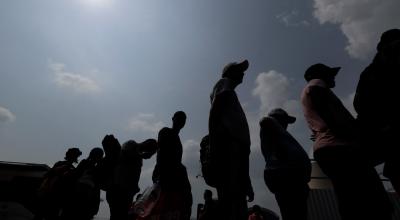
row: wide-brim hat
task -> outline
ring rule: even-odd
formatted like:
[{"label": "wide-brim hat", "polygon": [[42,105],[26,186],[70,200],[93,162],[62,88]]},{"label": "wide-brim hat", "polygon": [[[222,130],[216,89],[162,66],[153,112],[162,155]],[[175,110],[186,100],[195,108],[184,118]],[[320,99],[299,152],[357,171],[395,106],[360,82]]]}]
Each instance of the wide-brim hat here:
[{"label": "wide-brim hat", "polygon": [[243,73],[248,69],[249,65],[248,59],[243,61],[238,63],[239,62],[232,62],[227,64],[224,68],[222,72],[222,77],[228,77],[232,74],[239,73]]},{"label": "wide-brim hat", "polygon": [[305,72],[304,77],[306,81],[309,81],[313,79],[319,79],[329,77],[335,77],[341,68],[342,67],[330,67],[326,65],[321,63],[317,63],[309,67]]},{"label": "wide-brim hat", "polygon": [[291,124],[295,122],[297,117],[291,116],[284,110],[280,108],[277,108],[272,110],[268,113],[268,116],[275,118],[278,118],[283,119],[289,124]]}]

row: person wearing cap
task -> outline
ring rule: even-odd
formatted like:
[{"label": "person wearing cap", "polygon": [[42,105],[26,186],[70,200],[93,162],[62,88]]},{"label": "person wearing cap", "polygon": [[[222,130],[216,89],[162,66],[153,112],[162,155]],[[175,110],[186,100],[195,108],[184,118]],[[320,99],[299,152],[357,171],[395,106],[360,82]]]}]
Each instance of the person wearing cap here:
[{"label": "person wearing cap", "polygon": [[247,209],[247,204],[246,197],[250,201],[254,200],[254,195],[249,174],[250,137],[249,128],[246,117],[236,93],[235,88],[243,82],[244,73],[248,68],[249,64],[246,59],[242,62],[238,63],[230,63],[225,66],[222,73],[222,78],[216,83],[210,96],[211,102],[211,107],[209,117],[210,152],[215,168],[218,177],[216,181],[216,186],[220,208],[220,218],[234,220],[244,220],[248,218]]},{"label": "person wearing cap", "polygon": [[344,106],[340,99],[330,90],[335,87],[335,78],[340,68],[336,67],[333,68],[323,64],[319,63],[311,66],[307,69],[304,75],[307,84],[303,90],[301,96],[301,100],[305,118],[312,132],[314,158],[318,163],[321,169],[331,180],[337,199],[340,214],[343,220],[352,219],[391,219],[390,204],[386,192],[375,169],[366,163],[360,155],[362,155],[361,148],[359,148],[358,131],[355,119],[351,114]]},{"label": "person wearing cap", "polygon": [[281,214],[283,220],[295,220],[293,219],[303,220],[307,220],[307,200],[309,192],[308,182],[310,181],[311,171],[311,165],[309,157],[303,148],[287,130],[288,125],[292,124],[296,121],[296,117],[290,116],[284,109],[277,108],[270,111],[267,117],[262,118],[260,122],[260,130],[261,150],[266,162],[264,173],[264,180],[269,190],[274,194],[279,207]]},{"label": "person wearing cap", "polygon": [[377,46],[377,52],[371,64],[363,70],[360,76],[355,95],[353,104],[357,114],[357,122],[360,124],[362,145],[367,151],[366,156],[373,166],[384,163],[383,175],[390,180],[394,189],[400,196],[400,159],[400,146],[397,137],[400,132],[399,127],[400,121],[397,116],[400,111],[399,105],[395,102],[400,99],[399,90],[398,92],[400,65],[400,29],[391,29],[383,33]]}]

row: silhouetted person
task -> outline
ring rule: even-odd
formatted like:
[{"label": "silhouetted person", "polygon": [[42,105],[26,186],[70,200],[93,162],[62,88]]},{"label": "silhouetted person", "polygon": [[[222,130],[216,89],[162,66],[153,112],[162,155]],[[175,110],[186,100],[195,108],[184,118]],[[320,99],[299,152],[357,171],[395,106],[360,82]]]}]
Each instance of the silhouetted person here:
[{"label": "silhouetted person", "polygon": [[104,158],[100,161],[98,166],[101,174],[100,177],[100,188],[106,192],[106,199],[110,209],[110,220],[122,220],[117,218],[119,214],[116,214],[118,209],[118,204],[115,199],[115,194],[118,193],[118,189],[115,183],[115,171],[120,155],[121,150],[121,146],[118,140],[112,135],[107,135],[103,138],[102,143],[103,149],[105,154]]},{"label": "silhouetted person", "polygon": [[216,83],[211,94],[211,105],[209,121],[210,150],[215,162],[215,171],[218,177],[216,186],[220,208],[220,218],[234,220],[245,220],[248,216],[246,196],[251,202],[254,198],[254,195],[249,174],[250,135],[247,120],[244,112],[234,89],[243,82],[244,73],[247,69],[249,65],[248,61],[246,60],[240,63],[230,63],[224,67],[222,74],[222,78]]},{"label": "silhouetted person", "polygon": [[100,201],[100,193],[99,178],[100,172],[98,169],[98,163],[103,157],[104,153],[101,148],[93,148],[90,152],[88,158],[81,161],[75,170],[76,180],[74,184],[74,187],[71,193],[71,199],[63,211],[61,218],[65,220],[73,219],[80,220],[89,220],[93,218],[97,213],[99,209]]},{"label": "silhouetted person", "polygon": [[309,67],[306,71],[304,76],[308,84],[303,90],[301,98],[304,114],[315,140],[313,147],[314,149],[314,157],[322,170],[331,180],[336,194],[340,213],[342,220],[363,219],[390,219],[390,204],[385,190],[375,169],[360,158],[361,150],[358,146],[357,131],[355,120],[348,110],[344,106],[340,100],[331,90],[335,85],[335,77],[340,68],[332,68],[322,64],[316,64]]},{"label": "silhouetted person", "polygon": [[261,149],[266,162],[264,177],[265,182],[270,191],[274,194],[280,209],[281,215],[283,220],[307,220],[307,200],[309,192],[308,182],[310,181],[311,171],[311,164],[307,154],[302,147],[289,132],[286,131],[288,124],[294,123],[296,118],[287,114],[283,109],[277,108],[269,112],[268,117],[264,117],[260,122],[261,130],[260,128]]},{"label": "silhouetted person", "polygon": [[389,178],[394,188],[399,195],[400,191],[400,148],[398,138],[400,121],[397,116],[400,111],[398,100],[400,100],[400,94],[398,89],[400,77],[400,29],[392,29],[383,33],[377,48],[377,52],[371,64],[361,73],[354,99],[354,107],[357,113],[357,121],[360,125],[362,141],[362,146],[369,151],[367,157],[375,165],[385,162],[383,175]]},{"label": "silhouetted person", "polygon": [[[261,209],[260,206],[256,205],[255,204],[252,208],[252,213],[249,215],[248,220],[264,220],[264,219],[261,213]],[[300,217],[297,219],[301,219]]]},{"label": "silhouetted person", "polygon": [[133,140],[126,141],[122,146],[120,154],[115,170],[113,186],[112,190],[108,192],[107,198],[109,203],[111,216],[110,219],[123,220],[128,219],[128,213],[135,194],[140,191],[138,184],[139,183],[143,159],[148,159],[156,152],[157,146],[157,141],[153,139],[149,139],[141,143],[137,143]]},{"label": "silhouetted person", "polygon": [[35,215],[35,220],[41,219],[43,218],[47,220],[54,220],[59,218],[60,213],[65,206],[65,205],[70,203],[71,197],[70,197],[73,187],[72,187],[75,180],[75,168],[73,164],[78,162],[78,157],[83,153],[77,148],[69,148],[65,155],[64,161],[60,161],[56,162],[52,168],[45,174],[43,182],[39,190],[39,213]]},{"label": "silhouetted person", "polygon": [[181,206],[181,214],[180,219],[189,220],[191,215],[192,198],[191,187],[186,169],[182,162],[182,156],[183,150],[181,141],[179,135],[180,130],[185,126],[186,120],[186,114],[182,111],[177,111],[172,118],[172,128],[165,127],[161,129],[158,135],[158,140],[157,163],[153,173],[153,180],[159,183],[162,191],[166,194],[171,195],[177,195],[182,197],[182,204],[178,204]]},{"label": "silhouetted person", "polygon": [[201,215],[199,216],[199,220],[211,220],[218,219],[217,214],[217,201],[213,200],[212,195],[212,191],[207,189],[204,193],[203,195],[204,197],[204,205],[202,209]]}]

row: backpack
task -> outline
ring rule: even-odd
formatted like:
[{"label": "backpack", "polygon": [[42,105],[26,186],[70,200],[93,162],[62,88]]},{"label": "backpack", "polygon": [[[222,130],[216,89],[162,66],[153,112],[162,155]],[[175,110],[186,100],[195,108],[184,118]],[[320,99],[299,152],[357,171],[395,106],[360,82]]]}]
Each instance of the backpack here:
[{"label": "backpack", "polygon": [[44,178],[38,190],[38,192],[39,196],[54,195],[58,196],[57,195],[61,194],[66,186],[68,178],[73,169],[74,168],[70,166],[72,165],[63,164],[62,162],[58,162],[47,174],[45,174]]},{"label": "backpack", "polygon": [[201,169],[202,175],[207,185],[211,186],[212,187],[216,187],[217,179],[216,169],[215,168],[212,161],[211,150],[210,146],[209,135],[206,135],[206,136],[202,138],[200,145],[200,157]]}]

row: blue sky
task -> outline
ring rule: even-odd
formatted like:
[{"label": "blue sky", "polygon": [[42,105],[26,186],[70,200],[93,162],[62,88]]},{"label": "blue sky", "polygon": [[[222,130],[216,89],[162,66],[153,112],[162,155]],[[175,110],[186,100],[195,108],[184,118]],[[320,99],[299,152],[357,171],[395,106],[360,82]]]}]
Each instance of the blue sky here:
[{"label": "blue sky", "polygon": [[[171,126],[171,115],[177,110],[184,110],[188,116],[187,124],[180,134],[185,147],[184,162],[190,173],[195,203],[200,202],[202,193],[206,186],[203,180],[194,177],[200,173],[198,149],[199,141],[207,132],[209,104],[209,95],[214,84],[220,77],[223,66],[228,62],[249,59],[250,65],[243,83],[236,89],[246,112],[251,127],[252,137],[251,172],[256,194],[256,203],[277,211],[275,202],[261,178],[264,162],[259,149],[258,120],[272,108],[283,107],[298,118],[298,122],[289,129],[308,152],[312,143],[308,139],[309,131],[304,122],[299,102],[299,95],[304,84],[303,73],[308,66],[318,62],[342,67],[337,79],[335,91],[350,109],[359,74],[368,64],[375,52],[375,47],[381,33],[387,29],[400,27],[400,20],[397,11],[400,5],[397,0],[280,0],[221,0],[217,1],[209,0],[132,1],[124,0],[5,0],[0,2],[0,160],[51,164],[62,159],[66,149],[73,146],[81,148],[85,157],[91,148],[100,146],[102,138],[105,134],[113,133],[121,143],[131,139],[138,141],[156,137],[157,131],[163,126]],[[155,159],[144,163],[141,184],[142,190],[150,183],[150,176]]]}]

